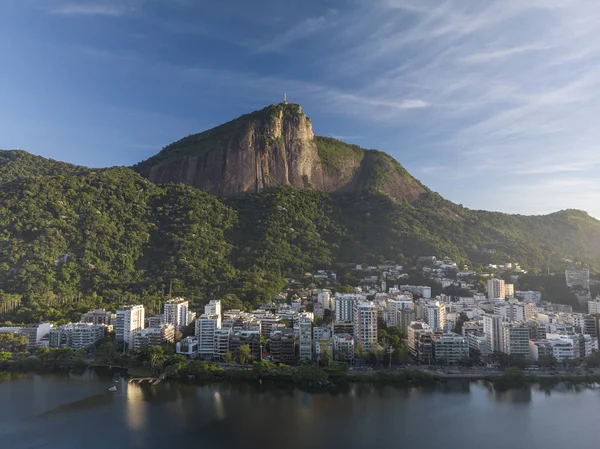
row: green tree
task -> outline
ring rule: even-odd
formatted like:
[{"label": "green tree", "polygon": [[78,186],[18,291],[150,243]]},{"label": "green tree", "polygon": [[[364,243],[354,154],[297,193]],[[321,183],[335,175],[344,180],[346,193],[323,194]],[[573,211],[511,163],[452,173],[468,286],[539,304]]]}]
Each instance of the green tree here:
[{"label": "green tree", "polygon": [[20,353],[25,352],[28,346],[28,339],[24,336],[20,334],[16,333],[2,333],[0,336],[0,351],[8,352],[13,353]]},{"label": "green tree", "polygon": [[233,364],[233,357],[231,352],[230,351],[226,351],[225,356],[225,363],[230,365]]},{"label": "green tree", "polygon": [[152,346],[150,354],[150,361],[151,369],[156,372],[161,371],[167,359],[165,352],[163,347],[159,346]]},{"label": "green tree", "polygon": [[95,359],[97,363],[102,364],[110,364],[114,362],[117,355],[116,345],[111,341],[107,341],[100,344],[95,350]]},{"label": "green tree", "polygon": [[247,361],[250,361],[252,356],[251,354],[251,350],[249,346],[250,345],[244,344],[246,345],[241,345],[237,350],[237,358],[240,364],[243,366],[245,365]]},{"label": "green tree", "polygon": [[0,363],[2,363],[12,359],[12,353],[10,352],[0,352]]}]

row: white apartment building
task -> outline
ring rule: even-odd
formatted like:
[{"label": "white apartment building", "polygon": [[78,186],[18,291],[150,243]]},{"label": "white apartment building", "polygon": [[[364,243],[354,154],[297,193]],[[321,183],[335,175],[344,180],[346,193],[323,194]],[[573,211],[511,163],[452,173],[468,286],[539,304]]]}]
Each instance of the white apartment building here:
[{"label": "white apartment building", "polygon": [[232,333],[232,329],[228,328],[229,329],[216,329],[214,332],[214,358],[224,362],[226,354],[229,350],[229,346],[230,340]]},{"label": "white apartment building", "polygon": [[335,306],[335,321],[345,321],[354,322],[354,315],[355,305],[360,301],[365,299],[365,297],[361,295],[353,294],[345,294],[336,296],[334,300]]},{"label": "white apartment building", "polygon": [[489,314],[485,314],[483,317],[484,333],[486,340],[489,353],[497,352],[501,352],[501,330],[502,316],[498,315]]},{"label": "white apartment building", "polygon": [[211,315],[203,314],[200,318],[196,320],[196,336],[198,339],[198,356],[205,358],[213,358],[215,353],[215,332],[221,328],[221,316],[216,314]]},{"label": "white apartment building", "polygon": [[164,306],[164,314],[163,322],[167,324],[172,324],[176,333],[180,331],[182,327],[189,325],[188,319],[189,315],[189,302],[183,298],[175,298],[167,301]]},{"label": "white apartment building", "polygon": [[528,359],[530,355],[529,342],[530,341],[529,330],[528,326],[512,323],[505,322],[501,324],[501,352],[511,355],[519,355]]},{"label": "white apartment building", "polygon": [[87,349],[105,336],[106,325],[102,324],[82,323],[78,323],[74,324],[70,323],[62,326],[51,328],[49,334],[49,348],[69,347],[74,350]]},{"label": "white apartment building", "polygon": [[361,345],[367,353],[368,353],[377,342],[378,329],[377,320],[377,307],[374,303],[367,301],[360,301],[356,303],[354,310],[354,337],[356,346]]},{"label": "white apartment building", "polygon": [[494,314],[501,315],[505,319],[512,322],[520,322],[525,320],[525,309],[524,304],[517,303],[511,302],[503,302],[494,305]]},{"label": "white apartment building", "polygon": [[499,279],[493,278],[495,279],[490,279],[487,283],[488,299],[506,299],[505,281],[503,279]]},{"label": "white apartment building", "polygon": [[133,341],[134,341],[133,345],[134,349],[138,349],[143,346],[159,346],[166,343],[171,343],[175,341],[175,329],[173,324],[162,324],[156,327],[150,327],[135,331]]},{"label": "white apartment building", "polygon": [[334,310],[335,306],[335,304],[331,296],[331,291],[329,290],[320,290],[318,293],[317,298],[317,302],[322,305],[324,309]]},{"label": "white apartment building", "polygon": [[134,332],[139,330],[144,329],[145,319],[145,310],[143,305],[131,305],[127,306],[122,306],[117,309],[115,331],[117,341],[123,342],[127,348],[133,347]]},{"label": "white apartment building", "polygon": [[438,301],[430,302],[423,305],[423,318],[426,323],[435,331],[445,331],[447,314],[446,310],[446,306]]},{"label": "white apartment building", "polygon": [[222,313],[221,308],[221,301],[219,300],[210,300],[208,304],[206,305],[205,306],[205,315],[217,315],[221,316]]},{"label": "white apartment building", "polygon": [[505,294],[507,299],[513,299],[515,295],[514,284],[505,283]]},{"label": "white apartment building", "polygon": [[596,297],[593,301],[588,301],[588,313],[591,314],[600,314],[600,297]]},{"label": "white apartment building", "polygon": [[299,322],[299,334],[298,338],[299,352],[299,360],[312,360],[312,323],[310,319],[306,317],[300,317]]},{"label": "white apartment building", "polygon": [[477,353],[482,357],[489,355],[490,353],[485,335],[472,332],[474,333],[468,333],[464,336],[466,336],[469,349]]}]

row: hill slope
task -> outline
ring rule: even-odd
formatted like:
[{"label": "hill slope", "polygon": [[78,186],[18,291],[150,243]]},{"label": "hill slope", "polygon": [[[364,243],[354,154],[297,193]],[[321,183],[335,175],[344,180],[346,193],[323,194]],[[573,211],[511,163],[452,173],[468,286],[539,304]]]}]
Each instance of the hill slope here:
[{"label": "hill slope", "polygon": [[310,120],[304,114],[300,106],[295,104],[278,104],[243,116],[230,122],[199,134],[189,136],[168,146],[155,156],[135,166],[134,170],[156,183],[180,182],[194,186],[220,197],[234,197],[244,193],[255,193],[272,187],[289,186],[301,188],[311,188],[327,192],[349,192],[363,190],[385,193],[395,198],[413,201],[428,190],[404,169],[397,161],[381,152],[367,150],[332,139],[314,136]]},{"label": "hill slope", "polygon": [[[388,258],[409,265],[422,255],[448,256],[459,262],[487,263],[517,261],[530,269],[562,269],[565,258],[579,261],[600,272],[600,222],[581,211],[567,210],[544,216],[523,216],[470,210],[449,202],[420,184],[390,156],[331,139],[313,136],[309,121],[295,105],[278,105],[249,115],[196,136],[190,136],[135,167],[93,170],[34,156],[22,151],[0,151],[0,311],[15,321],[78,318],[78,313],[91,307],[113,307],[133,301],[143,302],[152,314],[170,293],[189,297],[196,306],[213,297],[226,298],[232,305],[240,306],[239,301],[255,304],[273,297],[285,284],[284,278],[320,268],[340,268],[351,262],[375,263]],[[161,182],[182,180],[218,194],[220,198],[189,185],[151,182],[142,175]],[[208,169],[214,159],[225,165],[218,175]],[[254,144],[239,147],[251,134]],[[232,163],[250,159],[249,166]],[[182,172],[190,178],[178,179]]]}]

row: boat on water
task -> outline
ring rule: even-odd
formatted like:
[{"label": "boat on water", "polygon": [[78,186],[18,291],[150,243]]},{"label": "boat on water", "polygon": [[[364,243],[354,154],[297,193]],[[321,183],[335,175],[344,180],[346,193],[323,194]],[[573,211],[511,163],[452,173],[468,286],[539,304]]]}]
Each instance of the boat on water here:
[{"label": "boat on water", "polygon": [[117,387],[113,385],[114,386],[111,386],[108,390],[112,392],[117,391]]}]

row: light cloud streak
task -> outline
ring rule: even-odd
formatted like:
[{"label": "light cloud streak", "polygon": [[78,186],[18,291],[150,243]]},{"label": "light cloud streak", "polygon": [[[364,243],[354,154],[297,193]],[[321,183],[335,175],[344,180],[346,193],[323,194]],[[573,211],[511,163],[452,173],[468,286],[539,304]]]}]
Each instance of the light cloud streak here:
[{"label": "light cloud streak", "polygon": [[73,16],[107,16],[118,17],[124,15],[128,10],[128,8],[115,3],[99,3],[95,4],[66,4],[53,9],[53,13],[62,15]]}]

